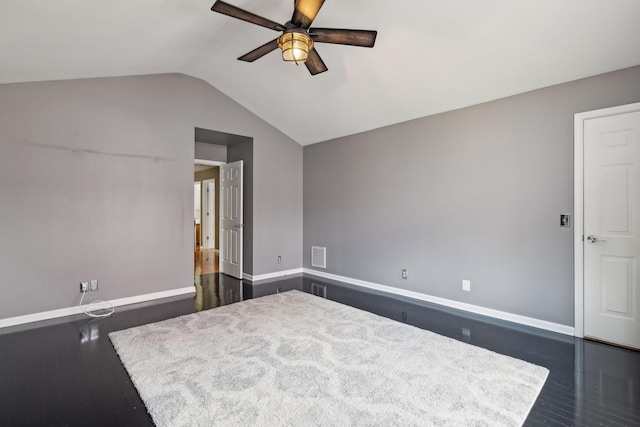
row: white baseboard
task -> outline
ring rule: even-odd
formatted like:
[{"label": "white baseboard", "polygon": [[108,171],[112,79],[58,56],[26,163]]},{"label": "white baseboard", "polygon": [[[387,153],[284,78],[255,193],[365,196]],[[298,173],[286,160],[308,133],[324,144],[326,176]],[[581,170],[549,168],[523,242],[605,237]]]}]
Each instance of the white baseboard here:
[{"label": "white baseboard", "polygon": [[303,268],[304,273],[359,286],[415,299],[469,312],[511,322],[554,332],[570,336],[574,336],[574,328],[570,326],[555,323],[483,307],[411,291],[388,286],[319,271],[307,268]]},{"label": "white baseboard", "polygon": [[[82,307],[77,306],[66,308],[7,318],[0,320],[0,328],[41,321],[67,316],[83,313]],[[131,297],[127,297],[108,301],[116,307],[165,298],[193,293],[196,291],[193,285],[188,287],[140,295]]]},{"label": "white baseboard", "polygon": [[[254,276],[244,273],[243,278],[254,282],[304,273],[384,292],[428,302],[477,314],[567,335],[574,336],[575,331],[573,327],[483,307],[402,289],[320,271],[307,268],[299,268]],[[41,321],[83,313],[82,309],[77,306],[9,318],[0,319],[0,328]],[[165,298],[195,293],[195,287],[190,286],[171,290],[122,298],[108,301],[116,307]]]},{"label": "white baseboard", "polygon": [[278,278],[297,274],[301,274],[305,271],[302,268],[287,270],[253,276],[243,272],[243,278],[250,281],[254,282],[264,280]]}]

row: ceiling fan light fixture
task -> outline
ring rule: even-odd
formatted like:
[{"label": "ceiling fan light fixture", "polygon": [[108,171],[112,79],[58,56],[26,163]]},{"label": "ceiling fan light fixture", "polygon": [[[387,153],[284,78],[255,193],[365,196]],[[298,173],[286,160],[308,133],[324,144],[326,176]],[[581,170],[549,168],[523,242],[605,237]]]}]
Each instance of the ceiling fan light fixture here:
[{"label": "ceiling fan light fixture", "polygon": [[282,57],[285,62],[304,63],[307,59],[309,50],[313,49],[313,41],[307,33],[301,30],[291,29],[284,32],[278,39],[278,46],[282,51]]}]

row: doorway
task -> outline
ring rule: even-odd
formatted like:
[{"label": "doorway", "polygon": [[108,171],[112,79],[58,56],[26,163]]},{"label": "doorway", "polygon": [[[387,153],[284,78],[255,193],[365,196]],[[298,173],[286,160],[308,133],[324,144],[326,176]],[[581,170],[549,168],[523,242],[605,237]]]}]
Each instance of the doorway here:
[{"label": "doorway", "polygon": [[640,103],[576,114],[575,119],[574,166],[575,172],[575,335],[633,348],[640,349],[640,238],[638,234],[640,227],[640,128]]},{"label": "doorway", "polygon": [[218,187],[219,179],[219,165],[196,163],[194,167],[194,231],[195,235],[194,262],[194,272],[195,282],[199,281],[202,275],[217,274],[220,269],[218,235],[219,237],[217,214],[219,206],[217,202],[219,191]]},{"label": "doorway", "polygon": [[[253,213],[253,138],[245,136],[232,134],[195,127],[195,133],[194,154],[195,164],[213,166],[220,166],[219,177],[216,178],[216,212],[217,213],[215,239],[216,247],[219,251],[219,257],[218,272],[238,279],[251,278],[252,271]],[[223,199],[229,209],[223,211]],[[227,172],[223,174],[223,168],[229,168]],[[249,271],[244,271],[247,266]]]}]

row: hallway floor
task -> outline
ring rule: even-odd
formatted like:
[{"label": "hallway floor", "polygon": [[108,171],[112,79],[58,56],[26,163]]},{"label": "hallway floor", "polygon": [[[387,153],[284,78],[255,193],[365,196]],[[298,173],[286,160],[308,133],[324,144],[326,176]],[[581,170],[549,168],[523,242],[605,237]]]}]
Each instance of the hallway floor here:
[{"label": "hallway floor", "polygon": [[219,272],[219,252],[214,249],[199,249],[194,251],[194,274],[197,279],[200,276]]}]

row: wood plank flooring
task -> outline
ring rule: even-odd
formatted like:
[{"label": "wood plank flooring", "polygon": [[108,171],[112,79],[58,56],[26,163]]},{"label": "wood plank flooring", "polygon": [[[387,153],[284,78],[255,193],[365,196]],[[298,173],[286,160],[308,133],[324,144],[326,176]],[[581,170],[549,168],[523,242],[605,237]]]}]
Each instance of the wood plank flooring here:
[{"label": "wood plank flooring", "polygon": [[112,317],[99,320],[82,319],[10,333],[0,331],[0,426],[149,426],[154,425],[106,335],[110,332],[149,323],[240,300],[293,289],[298,289],[344,303],[500,353],[519,358],[549,368],[550,375],[526,422],[525,426],[640,426],[640,352],[629,350],[498,321],[435,306],[358,290],[351,286],[309,276],[291,278],[254,286],[215,273],[200,277],[197,297],[181,298],[130,309],[119,308]]},{"label": "wood plank flooring", "polygon": [[194,274],[197,280],[202,275],[206,275],[220,272],[219,271],[219,254],[217,250],[213,249],[197,249],[194,253]]}]

